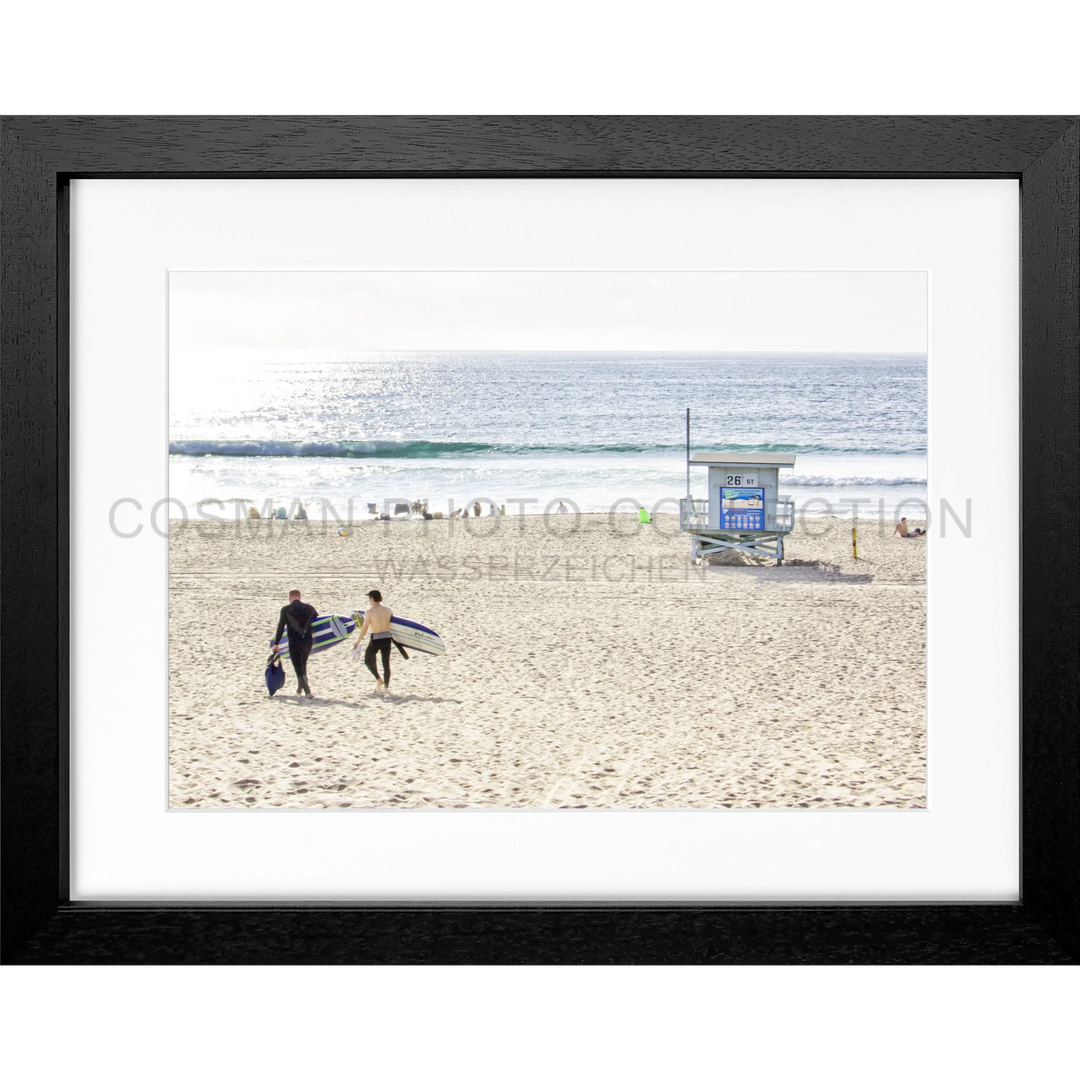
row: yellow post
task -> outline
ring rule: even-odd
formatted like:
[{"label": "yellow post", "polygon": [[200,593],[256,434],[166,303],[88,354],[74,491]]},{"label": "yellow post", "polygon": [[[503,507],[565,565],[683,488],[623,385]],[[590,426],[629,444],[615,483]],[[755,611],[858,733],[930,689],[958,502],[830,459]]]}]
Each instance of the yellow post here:
[{"label": "yellow post", "polygon": [[853,552],[853,559],[858,560],[857,547],[857,537],[856,526],[853,524],[851,531]]}]

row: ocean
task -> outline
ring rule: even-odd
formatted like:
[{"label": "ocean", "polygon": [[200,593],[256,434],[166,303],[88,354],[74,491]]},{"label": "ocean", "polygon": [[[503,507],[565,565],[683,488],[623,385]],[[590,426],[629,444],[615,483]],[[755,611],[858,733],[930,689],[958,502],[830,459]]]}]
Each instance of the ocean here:
[{"label": "ocean", "polygon": [[[553,512],[560,500],[582,512],[635,511],[638,504],[673,512],[686,492],[685,410],[690,407],[692,450],[794,453],[796,468],[780,470],[781,488],[807,514],[850,513],[850,499],[866,500],[860,514],[889,514],[904,501],[926,499],[927,368],[924,355],[657,353],[315,353],[299,351],[175,350],[170,358],[170,493],[173,516],[194,515],[202,500],[221,500],[225,509],[209,503],[204,512],[229,518],[247,502],[293,508],[302,501],[315,519],[326,499],[338,517],[368,518],[367,505],[419,501],[444,512],[479,500],[506,506],[508,514]],[[706,468],[691,468],[692,495],[706,497]]]}]

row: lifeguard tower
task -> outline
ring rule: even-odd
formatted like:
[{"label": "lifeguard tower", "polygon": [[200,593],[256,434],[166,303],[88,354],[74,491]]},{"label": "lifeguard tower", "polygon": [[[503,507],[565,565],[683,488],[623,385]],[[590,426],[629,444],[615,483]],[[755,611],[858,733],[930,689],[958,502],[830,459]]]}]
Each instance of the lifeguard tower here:
[{"label": "lifeguard tower", "polygon": [[[689,410],[687,416],[687,498],[680,500],[680,528],[691,535],[691,559],[730,550],[738,550],[767,555],[782,563],[784,537],[794,529],[794,499],[778,494],[780,468],[794,468],[795,454],[753,453],[696,453],[691,457],[689,449]],[[708,499],[695,499],[690,497],[690,469],[694,465],[708,468]]]}]

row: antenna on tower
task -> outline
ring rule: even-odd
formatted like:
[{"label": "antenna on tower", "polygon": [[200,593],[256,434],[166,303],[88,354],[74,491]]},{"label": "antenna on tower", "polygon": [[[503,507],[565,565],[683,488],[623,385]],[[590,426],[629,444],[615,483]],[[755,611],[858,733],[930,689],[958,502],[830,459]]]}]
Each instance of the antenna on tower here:
[{"label": "antenna on tower", "polygon": [[686,413],[686,472],[687,492],[686,496],[689,501],[691,496],[690,481],[690,410],[687,406]]}]

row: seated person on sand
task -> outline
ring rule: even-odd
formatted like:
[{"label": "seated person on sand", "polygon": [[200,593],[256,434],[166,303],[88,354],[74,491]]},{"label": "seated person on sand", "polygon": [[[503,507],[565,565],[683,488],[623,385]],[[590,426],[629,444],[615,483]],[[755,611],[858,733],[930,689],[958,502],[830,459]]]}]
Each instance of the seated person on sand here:
[{"label": "seated person on sand", "polygon": [[902,517],[896,525],[894,529],[894,536],[898,533],[903,538],[912,538],[916,536],[925,535],[925,531],[921,528],[916,528],[910,531],[906,521],[906,517]]},{"label": "seated person on sand", "polygon": [[258,519],[262,517],[257,507],[253,506],[249,506],[248,515],[250,519]]},{"label": "seated person on sand", "polygon": [[293,520],[308,520],[308,514],[303,504],[300,504]]}]

